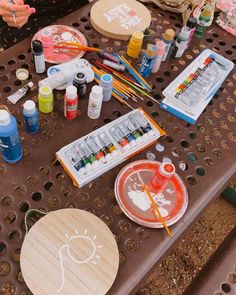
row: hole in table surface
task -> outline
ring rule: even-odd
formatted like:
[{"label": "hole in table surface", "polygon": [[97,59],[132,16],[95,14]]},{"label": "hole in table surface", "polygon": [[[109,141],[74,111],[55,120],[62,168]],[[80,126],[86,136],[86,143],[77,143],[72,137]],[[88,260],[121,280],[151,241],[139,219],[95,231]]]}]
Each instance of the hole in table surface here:
[{"label": "hole in table surface", "polygon": [[229,284],[228,283],[224,283],[221,285],[221,289],[226,293],[229,293],[231,290],[231,288]]},{"label": "hole in table surface", "polygon": [[236,284],[236,274],[232,273],[229,273],[227,276],[228,281],[233,284]]},{"label": "hole in table surface", "polygon": [[202,167],[198,167],[196,170],[197,175],[202,176],[206,175],[205,174],[205,169]]},{"label": "hole in table surface", "polygon": [[189,184],[192,185],[196,185],[197,183],[197,181],[195,177],[193,176],[188,176],[186,179]]},{"label": "hole in table surface", "polygon": [[23,212],[27,212],[28,211],[30,207],[28,203],[26,202],[21,202],[18,207],[19,209],[19,211]]},{"label": "hole in table surface", "polygon": [[13,198],[10,196],[5,196],[1,198],[1,202],[2,206],[6,207],[11,205],[13,201]]},{"label": "hole in table surface", "polygon": [[4,219],[5,223],[10,224],[14,223],[16,220],[16,214],[13,212],[8,212]]},{"label": "hole in table surface", "polygon": [[197,155],[194,153],[189,153],[187,157],[188,157],[188,159],[192,162],[196,162],[197,160]]},{"label": "hole in table surface", "polygon": [[6,244],[2,241],[0,241],[0,256],[4,255],[5,253],[7,248]]},{"label": "hole in table surface", "polygon": [[19,231],[17,230],[13,230],[9,232],[8,235],[8,240],[12,241],[16,241],[20,240],[21,235]]},{"label": "hole in table surface", "polygon": [[42,193],[40,192],[34,192],[32,195],[32,199],[35,201],[40,201],[42,198]]},{"label": "hole in table surface", "polygon": [[44,189],[48,191],[52,191],[54,187],[54,184],[52,182],[48,181],[49,182],[44,183]]},{"label": "hole in table surface", "polygon": [[8,61],[9,66],[10,65],[12,65],[16,64],[16,60],[14,59],[12,59]]},{"label": "hole in table surface", "polygon": [[187,162],[182,161],[180,162],[179,163],[179,168],[183,171],[187,171],[189,166],[188,166]]}]

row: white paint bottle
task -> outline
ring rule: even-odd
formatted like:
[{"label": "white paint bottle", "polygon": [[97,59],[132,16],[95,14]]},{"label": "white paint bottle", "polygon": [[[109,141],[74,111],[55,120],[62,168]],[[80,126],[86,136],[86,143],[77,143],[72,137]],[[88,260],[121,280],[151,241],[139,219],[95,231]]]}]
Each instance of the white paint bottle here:
[{"label": "white paint bottle", "polygon": [[89,118],[94,119],[98,119],[100,115],[101,111],[102,104],[103,98],[103,91],[102,87],[98,86],[93,86],[89,97],[88,110],[87,114]]}]

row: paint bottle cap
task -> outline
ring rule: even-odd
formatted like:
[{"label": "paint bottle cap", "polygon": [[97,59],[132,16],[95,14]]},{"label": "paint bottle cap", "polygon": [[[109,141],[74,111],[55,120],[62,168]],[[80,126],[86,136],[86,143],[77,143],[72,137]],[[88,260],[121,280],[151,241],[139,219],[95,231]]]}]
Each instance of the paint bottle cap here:
[{"label": "paint bottle cap", "polygon": [[52,29],[50,28],[46,28],[42,30],[41,35],[41,39],[43,47],[47,47],[47,48],[52,46],[53,44],[53,36]]},{"label": "paint bottle cap", "polygon": [[137,31],[133,33],[132,37],[131,37],[133,41],[140,42],[142,42],[144,36],[142,32],[141,31]]},{"label": "paint bottle cap", "polygon": [[76,72],[74,76],[74,81],[79,84],[83,84],[86,83],[86,78],[87,80],[86,74],[81,72]]},{"label": "paint bottle cap", "polygon": [[42,86],[39,88],[39,92],[40,96],[44,97],[42,98],[46,98],[51,95],[52,95],[52,88],[48,86]]},{"label": "paint bottle cap", "polygon": [[16,75],[17,79],[23,81],[27,79],[28,79],[29,75],[29,74],[28,70],[24,68],[19,68],[21,69],[16,70]]},{"label": "paint bottle cap", "polygon": [[163,176],[170,177],[175,173],[175,166],[171,163],[162,163],[159,168],[159,171]]},{"label": "paint bottle cap", "polygon": [[206,5],[200,15],[200,18],[199,19],[203,18],[206,19],[210,20],[212,13],[212,9],[210,5]]},{"label": "paint bottle cap", "polygon": [[168,41],[172,41],[175,35],[175,31],[172,29],[167,29],[163,35],[162,33],[163,38]]},{"label": "paint bottle cap", "polygon": [[90,94],[92,98],[96,100],[98,99],[102,99],[103,95],[103,91],[102,87],[96,85],[92,87],[92,90]]},{"label": "paint bottle cap", "polygon": [[75,86],[71,85],[67,87],[66,90],[66,98],[70,100],[75,99],[77,96],[77,88]]},{"label": "paint bottle cap", "polygon": [[197,23],[197,19],[194,17],[189,17],[188,21],[187,22],[187,27],[191,28],[192,29],[196,27]]},{"label": "paint bottle cap", "polygon": [[146,54],[151,58],[155,57],[156,55],[156,50],[157,50],[156,46],[152,44],[148,44],[147,47]]},{"label": "paint bottle cap", "polygon": [[42,53],[43,49],[42,42],[39,40],[34,40],[32,43],[32,48],[33,52],[38,53]]},{"label": "paint bottle cap", "polygon": [[32,115],[35,111],[36,107],[35,102],[31,100],[27,100],[24,104],[23,106],[23,110],[25,115]]},{"label": "paint bottle cap", "polygon": [[6,110],[0,109],[0,126],[5,126],[9,125],[11,120],[10,119],[10,113]]},{"label": "paint bottle cap", "polygon": [[100,82],[100,86],[104,88],[108,88],[112,87],[113,79],[112,75],[108,74],[105,74],[101,76]]}]

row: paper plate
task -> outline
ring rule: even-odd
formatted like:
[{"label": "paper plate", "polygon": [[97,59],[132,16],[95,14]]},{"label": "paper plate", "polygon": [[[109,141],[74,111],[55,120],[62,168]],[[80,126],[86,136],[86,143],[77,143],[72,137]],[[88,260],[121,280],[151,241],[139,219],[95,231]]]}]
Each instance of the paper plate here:
[{"label": "paper plate", "polygon": [[43,32],[51,32],[53,37],[53,42],[66,41],[72,42],[76,42],[84,46],[87,46],[87,41],[84,35],[79,31],[69,26],[61,25],[51,25],[40,30],[33,36],[32,41],[36,40],[40,40],[43,44],[44,49],[45,61],[53,64],[57,64],[70,61],[76,58],[82,57],[85,53],[84,51],[65,49],[59,49],[53,48],[50,44],[49,38],[43,36]]},{"label": "paper plate", "polygon": [[[147,195],[143,190],[143,185],[142,180],[147,186],[150,180],[161,163],[156,161],[140,160],[129,164],[120,171],[116,179],[115,186],[115,193],[118,203],[125,214],[132,220],[140,225],[155,228],[163,228],[162,222],[159,219],[154,217],[151,207],[151,203]],[[177,222],[183,215],[187,209],[188,201],[188,194],[184,184],[180,177],[175,173],[162,193],[156,194],[150,190],[151,194],[161,213],[167,225],[171,225]]]}]

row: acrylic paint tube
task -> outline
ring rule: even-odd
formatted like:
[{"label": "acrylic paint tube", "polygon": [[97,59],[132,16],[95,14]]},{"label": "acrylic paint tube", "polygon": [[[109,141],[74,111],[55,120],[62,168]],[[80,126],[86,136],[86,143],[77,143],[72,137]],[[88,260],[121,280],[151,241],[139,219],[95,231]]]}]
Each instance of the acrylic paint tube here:
[{"label": "acrylic paint tube", "polygon": [[100,150],[105,156],[106,161],[110,161],[112,158],[112,157],[108,149],[109,148],[104,147],[98,135],[95,135],[92,137],[94,141],[100,149]]},{"label": "acrylic paint tube", "polygon": [[90,136],[85,139],[85,140],[87,144],[93,152],[97,159],[99,161],[103,163],[105,162],[105,157],[104,153],[100,150],[99,146],[95,143],[91,136]]},{"label": "acrylic paint tube", "polygon": [[184,26],[179,33],[176,41],[175,44],[173,51],[173,55],[175,58],[179,58],[182,57],[183,54],[187,47],[187,44],[189,39],[190,33],[190,29],[186,26]]},{"label": "acrylic paint tube", "polygon": [[[85,160],[89,161],[89,163],[93,166],[91,167],[88,167],[88,170],[92,170],[90,169],[93,167],[98,167],[99,165],[99,164],[96,158],[91,149],[87,144],[88,143],[83,142],[79,144],[79,148],[86,158]],[[87,166],[86,167],[87,169]]]},{"label": "acrylic paint tube", "polygon": [[128,119],[126,119],[123,121],[122,122],[126,127],[135,139],[137,142],[142,141],[142,139],[141,135],[136,129],[132,122],[127,118]]},{"label": "acrylic paint tube", "polygon": [[120,71],[124,72],[125,70],[125,66],[121,64],[118,64],[114,62],[107,60],[103,60],[103,64],[109,67],[118,71]]},{"label": "acrylic paint tube", "polygon": [[124,126],[123,122],[120,122],[118,127],[121,131],[121,133],[122,133],[124,137],[128,139],[130,145],[133,146],[137,145],[136,141],[134,137],[129,131],[125,125]]},{"label": "acrylic paint tube", "polygon": [[107,132],[102,132],[99,136],[103,145],[103,147],[107,149],[112,156],[115,155],[113,156],[118,156],[119,154],[116,148],[112,142],[109,138],[109,136],[105,133]]},{"label": "acrylic paint tube", "polygon": [[172,44],[173,44],[175,33],[176,32],[172,29],[167,29],[163,35],[162,33],[162,41],[164,42],[165,46],[164,53],[162,57],[162,61],[166,61],[168,56],[169,56],[169,52]]},{"label": "acrylic paint tube", "polygon": [[17,91],[11,95],[7,97],[7,101],[8,100],[14,104],[16,104],[21,98],[25,97],[30,90],[34,85],[34,83],[32,82],[30,82],[24,86]]},{"label": "acrylic paint tube", "polygon": [[136,126],[138,131],[142,130],[143,132],[143,137],[147,138],[150,134],[152,136],[154,133],[151,126],[150,125],[146,119],[142,116],[141,116],[139,112],[138,112],[129,116],[129,118],[134,125]]},{"label": "acrylic paint tube", "polygon": [[[84,175],[86,172],[86,165],[91,168],[91,165],[84,155],[82,154],[79,148],[79,145],[74,145],[74,151],[76,152],[76,156],[77,156],[75,159],[76,165],[75,163],[74,168],[80,173],[78,174]],[[88,168],[87,170],[89,170]]]},{"label": "acrylic paint tube", "polygon": [[130,148],[129,142],[127,138],[123,136],[123,135],[118,127],[118,125],[115,125],[111,127],[109,131],[111,136],[115,139],[117,143],[126,150],[129,150]]}]

